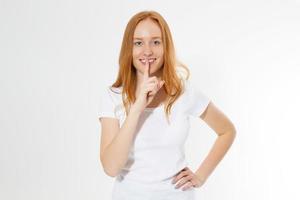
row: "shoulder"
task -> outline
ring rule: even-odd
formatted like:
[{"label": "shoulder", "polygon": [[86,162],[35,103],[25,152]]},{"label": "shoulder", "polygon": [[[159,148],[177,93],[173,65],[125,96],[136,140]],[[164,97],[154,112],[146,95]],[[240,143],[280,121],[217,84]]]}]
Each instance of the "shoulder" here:
[{"label": "shoulder", "polygon": [[198,85],[194,82],[189,80],[185,80],[184,83],[184,93],[183,93],[185,97],[188,101],[202,101],[206,102],[210,100],[208,96],[203,91],[199,85]]},{"label": "shoulder", "polygon": [[122,87],[114,87],[110,85],[106,86],[106,89],[110,94],[115,95],[121,95],[122,93]]},{"label": "shoulder", "polygon": [[177,104],[179,104],[184,106],[188,105],[187,104],[192,98],[191,99],[193,92],[193,85],[190,80],[184,79],[180,79],[182,88],[181,91],[181,93],[178,99],[176,100]]},{"label": "shoulder", "polygon": [[109,85],[107,86],[106,86],[104,91],[105,95],[108,95],[112,98],[120,98],[118,97],[122,96],[122,87],[114,87]]},{"label": "shoulder", "polygon": [[119,112],[122,111],[122,94],[120,88],[116,88],[111,86],[105,86],[105,87],[102,91],[102,93],[100,99],[99,117],[107,117],[120,118],[121,113]]},{"label": "shoulder", "polygon": [[100,96],[100,101],[109,103],[110,104],[117,105],[121,103],[122,101],[122,88],[113,87],[110,85],[106,85],[102,90]]},{"label": "shoulder", "polygon": [[183,88],[183,92],[186,96],[190,96],[195,90],[196,89],[195,85],[192,81],[188,80],[182,80]]}]

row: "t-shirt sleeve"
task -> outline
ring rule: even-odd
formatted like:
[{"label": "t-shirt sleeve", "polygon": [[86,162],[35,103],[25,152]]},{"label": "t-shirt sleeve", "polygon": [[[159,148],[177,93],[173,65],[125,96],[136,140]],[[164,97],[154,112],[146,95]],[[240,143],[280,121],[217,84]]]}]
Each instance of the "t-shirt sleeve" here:
[{"label": "t-shirt sleeve", "polygon": [[198,117],[205,111],[210,101],[211,101],[210,98],[199,89],[191,84],[192,83],[188,83],[187,88],[188,86],[188,90],[189,96],[188,94],[189,101],[188,108],[188,112],[191,116]]},{"label": "t-shirt sleeve", "polygon": [[116,106],[114,100],[110,91],[110,90],[109,86],[102,94],[100,98],[100,102],[99,106],[98,117],[99,118],[105,117],[114,118],[118,119],[115,112],[115,108]]}]

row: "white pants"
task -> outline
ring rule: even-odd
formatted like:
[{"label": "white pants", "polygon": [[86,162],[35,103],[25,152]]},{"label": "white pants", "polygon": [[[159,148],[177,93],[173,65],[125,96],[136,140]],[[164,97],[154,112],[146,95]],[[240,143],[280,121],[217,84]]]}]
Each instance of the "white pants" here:
[{"label": "white pants", "polygon": [[176,184],[171,183],[172,179],[163,182],[158,184],[149,184],[139,183],[135,181],[123,179],[122,181],[115,179],[112,194],[112,200],[196,200],[195,193],[195,188],[191,188],[187,190],[182,191],[183,186],[178,189],[175,189]]}]

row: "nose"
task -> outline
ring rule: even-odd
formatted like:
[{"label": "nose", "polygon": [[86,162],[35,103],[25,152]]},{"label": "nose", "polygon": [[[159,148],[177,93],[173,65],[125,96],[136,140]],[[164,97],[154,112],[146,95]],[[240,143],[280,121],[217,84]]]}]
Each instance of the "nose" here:
[{"label": "nose", "polygon": [[144,50],[144,56],[151,56],[153,52],[150,46],[149,45],[145,45]]}]

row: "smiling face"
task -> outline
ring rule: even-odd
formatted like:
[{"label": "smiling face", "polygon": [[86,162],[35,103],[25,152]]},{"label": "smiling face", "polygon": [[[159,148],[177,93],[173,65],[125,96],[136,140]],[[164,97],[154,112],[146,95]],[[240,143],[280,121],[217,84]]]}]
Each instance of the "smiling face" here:
[{"label": "smiling face", "polygon": [[152,20],[148,18],[139,22],[135,29],[134,33],[133,42],[133,64],[136,69],[139,77],[143,74],[145,69],[145,59],[148,59],[150,66],[150,75],[156,74],[158,75],[161,73],[164,60],[163,59],[164,52],[163,47],[161,30],[157,23]]}]

